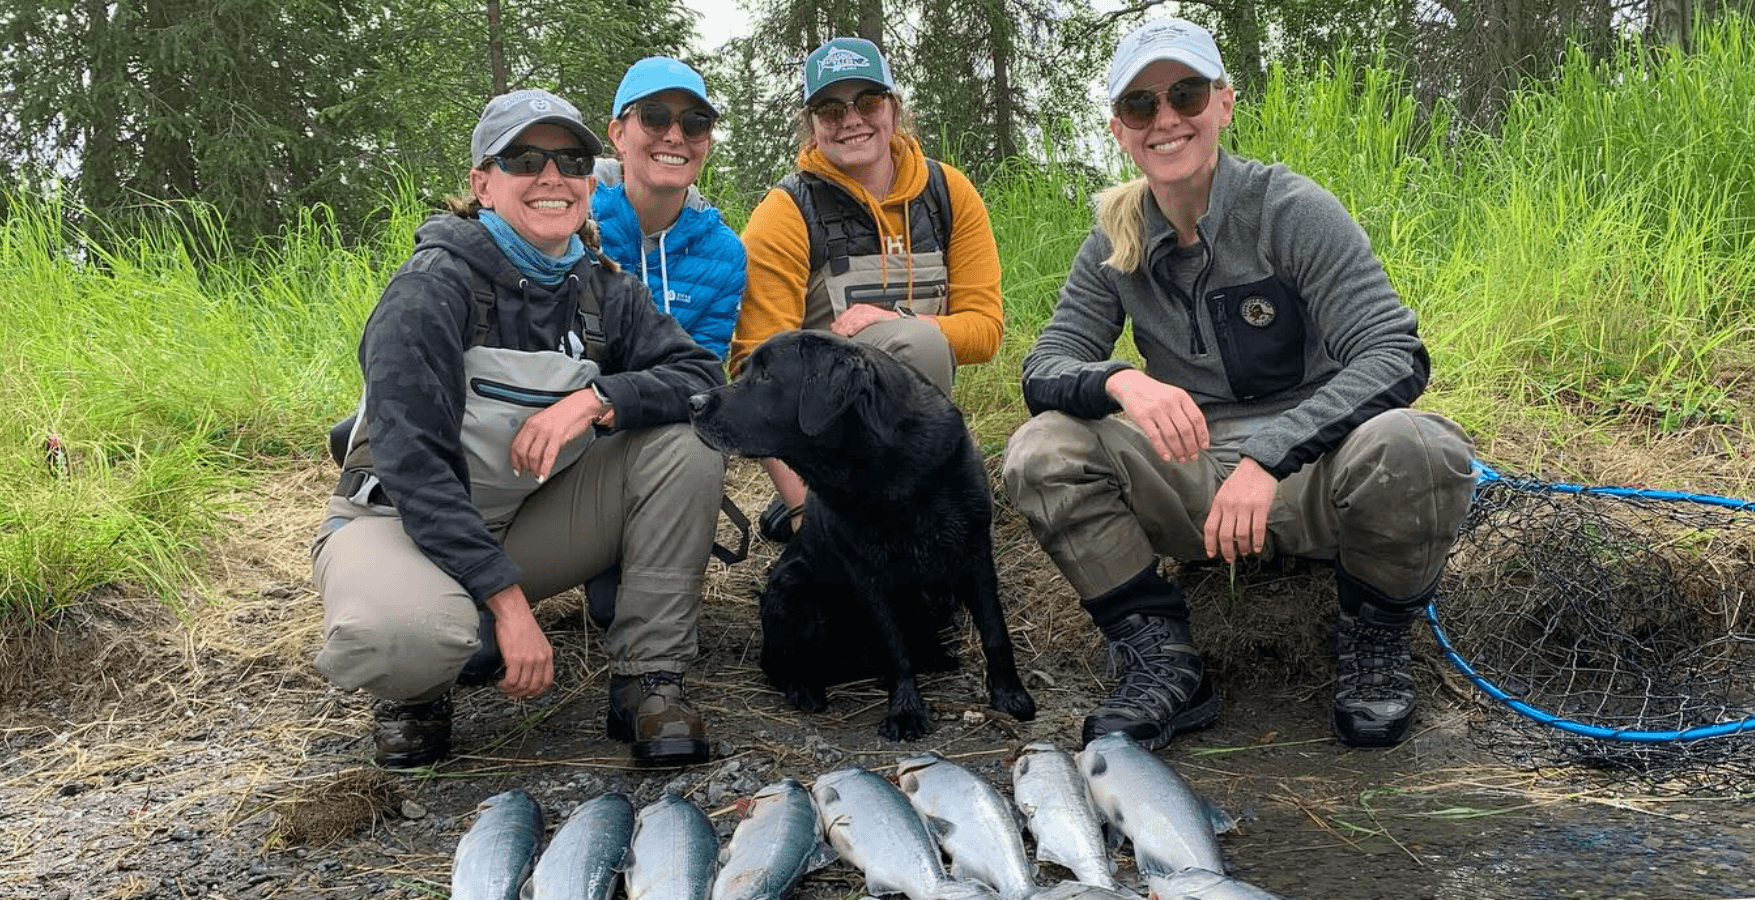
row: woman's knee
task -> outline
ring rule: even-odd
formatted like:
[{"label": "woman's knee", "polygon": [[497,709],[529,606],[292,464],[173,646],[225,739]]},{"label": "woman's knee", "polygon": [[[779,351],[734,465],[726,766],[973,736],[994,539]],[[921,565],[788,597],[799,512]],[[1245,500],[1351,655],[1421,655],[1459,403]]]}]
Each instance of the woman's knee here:
[{"label": "woman's knee", "polygon": [[1049,411],[1034,416],[1013,432],[1008,440],[1002,461],[1002,476],[1009,494],[1014,501],[1025,492],[1039,489],[1069,467],[1078,465],[1077,460],[1085,459],[1100,443],[1088,421],[1057,411]]}]

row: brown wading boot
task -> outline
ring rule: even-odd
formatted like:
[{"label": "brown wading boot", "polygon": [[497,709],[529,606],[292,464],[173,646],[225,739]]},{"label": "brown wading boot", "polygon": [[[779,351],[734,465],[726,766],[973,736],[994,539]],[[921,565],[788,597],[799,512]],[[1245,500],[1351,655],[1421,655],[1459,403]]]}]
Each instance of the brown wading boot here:
[{"label": "brown wading boot", "polygon": [[451,698],[447,694],[429,702],[412,704],[379,699],[374,708],[374,737],[376,748],[375,762],[384,768],[407,769],[432,765],[449,755],[452,718]]},{"label": "brown wading boot", "polygon": [[655,671],[636,676],[614,676],[610,680],[606,730],[611,739],[631,743],[630,753],[636,762],[661,766],[682,766],[706,762],[710,755],[703,719],[687,700],[681,672]]}]

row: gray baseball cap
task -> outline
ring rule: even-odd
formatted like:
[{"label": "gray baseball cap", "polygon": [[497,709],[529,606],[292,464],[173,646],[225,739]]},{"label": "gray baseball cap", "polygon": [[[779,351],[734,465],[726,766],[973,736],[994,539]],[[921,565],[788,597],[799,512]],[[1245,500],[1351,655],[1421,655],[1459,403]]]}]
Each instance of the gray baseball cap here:
[{"label": "gray baseball cap", "polygon": [[555,124],[572,132],[582,143],[586,151],[594,156],[603,155],[603,143],[585,124],[580,113],[572,104],[549,92],[539,89],[523,89],[496,96],[488,102],[472,134],[472,165],[478,165],[506,148],[526,129],[535,124]]}]

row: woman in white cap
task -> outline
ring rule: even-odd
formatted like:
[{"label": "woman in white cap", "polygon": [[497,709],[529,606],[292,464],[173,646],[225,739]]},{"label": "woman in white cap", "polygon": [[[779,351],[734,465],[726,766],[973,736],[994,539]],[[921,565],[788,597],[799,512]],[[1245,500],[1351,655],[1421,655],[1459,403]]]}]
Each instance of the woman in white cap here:
[{"label": "woman in white cap", "polygon": [[629,67],[617,91],[607,133],[619,159],[600,159],[595,170],[600,182],[591,205],[601,231],[603,252],[625,269],[642,277],[658,306],[678,320],[694,340],[723,359],[737,320],[745,283],[745,250],[737,235],[694,186],[711,147],[713,129],[720,115],[709,99],[703,77],[688,65],[669,57],[648,57]]},{"label": "woman in white cap", "polygon": [[[1112,693],[1084,720],[1083,740],[1121,730],[1152,749],[1215,720],[1220,702],[1191,636],[1188,605],[1178,585],[1158,574],[1159,556],[1178,562],[1283,555],[1330,560],[1338,583],[1337,683],[1330,714],[1336,737],[1350,746],[1391,746],[1405,738],[1416,706],[1406,627],[1431,597],[1472,495],[1472,446],[1460,427],[1440,416],[1410,408],[1427,384],[1430,366],[1413,311],[1401,302],[1362,230],[1330,192],[1283,167],[1237,158],[1220,149],[1219,134],[1231,122],[1235,97],[1213,37],[1194,23],[1162,17],[1147,22],[1121,40],[1109,69],[1110,133],[1143,175],[1102,195],[1096,225],[1072,265],[1054,314],[1023,363],[1023,394],[1033,416],[1009,441],[1003,470],[1007,491],[1107,639],[1121,676]],[[1109,356],[1129,319],[1145,369]]]},{"label": "woman in white cap", "polygon": [[520,90],[491,99],[473,132],[469,198],[455,198],[416,230],[416,250],[391,279],[364,328],[359,353],[364,382],[360,410],[346,442],[342,473],[313,547],[315,582],[325,606],[323,644],[315,664],[333,683],[377,696],[374,735],[379,763],[399,768],[433,764],[450,752],[452,684],[494,682],[510,699],[533,699],[555,680],[553,649],[532,613],[532,602],[575,586],[619,562],[623,572],[616,620],[605,636],[610,670],[607,729],[640,762],[672,764],[702,761],[709,755],[704,725],[683,692],[683,671],[696,655],[696,620],[724,470],[723,457],[699,443],[688,424],[688,397],[724,381],[719,362],[655,307],[637,277],[611,270],[580,241],[593,193],[592,167],[603,146],[570,103],[543,90]]},{"label": "woman in white cap", "polygon": [[[955,366],[988,361],[999,348],[1003,326],[1000,263],[985,204],[965,174],[924,155],[885,58],[870,40],[835,37],[811,53],[804,64],[797,167],[754,209],[742,236],[747,249],[749,281],[729,360],[734,373],[752,349],[777,332],[799,328],[826,329],[885,351],[916,368],[949,396]],[[806,490],[799,478],[775,459],[765,463],[779,495],[761,518],[761,531],[771,539],[787,540],[805,514]]]}]

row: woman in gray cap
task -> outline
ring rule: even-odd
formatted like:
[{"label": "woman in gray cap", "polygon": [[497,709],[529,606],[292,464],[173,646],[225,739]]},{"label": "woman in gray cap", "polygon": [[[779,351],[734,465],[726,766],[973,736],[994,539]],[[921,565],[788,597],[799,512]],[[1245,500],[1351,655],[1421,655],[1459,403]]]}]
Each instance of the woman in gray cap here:
[{"label": "woman in gray cap", "polygon": [[[1330,722],[1339,740],[1351,746],[1391,746],[1405,738],[1416,706],[1406,627],[1431,596],[1472,497],[1472,445],[1457,424],[1414,408],[1431,369],[1412,311],[1399,300],[1364,232],[1330,192],[1285,168],[1235,157],[1219,149],[1219,134],[1231,121],[1235,98],[1213,37],[1194,23],[1164,17],[1149,21],[1121,40],[1109,69],[1110,133],[1143,175],[1101,196],[1097,224],[1074,260],[1055,312],[1023,364],[1023,398],[1034,415],[1009,441],[1002,473],[1010,496],[1105,636],[1121,673],[1114,691],[1084,720],[1083,740],[1122,730],[1152,749],[1215,720],[1220,702],[1192,639],[1188,606],[1178,585],[1158,574],[1160,555],[1179,562],[1281,554],[1330,560],[1338,583],[1337,670]],[[1129,319],[1145,369],[1109,356]]]},{"label": "woman in gray cap", "polygon": [[533,699],[555,680],[553,649],[532,613],[531,603],[574,586],[618,563],[623,571],[617,617],[605,636],[609,657],[608,734],[630,744],[635,760],[665,765],[703,761],[709,753],[704,724],[685,696],[682,673],[696,655],[696,620],[724,471],[723,456],[699,443],[688,424],[688,396],[724,381],[718,360],[654,306],[639,278],[607,268],[578,236],[590,213],[593,163],[604,147],[572,105],[544,90],[520,90],[491,99],[473,132],[469,198],[456,198],[417,229],[415,252],[393,276],[364,328],[359,353],[365,388],[346,446],[342,474],[313,547],[315,582],[325,605],[323,644],[315,663],[334,683],[375,695],[377,761],[392,768],[432,764],[450,752],[452,684],[494,682],[510,699]]}]

